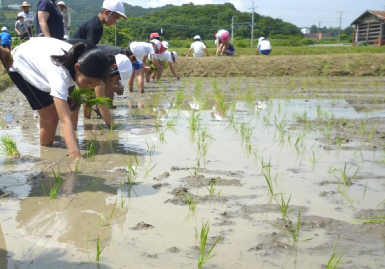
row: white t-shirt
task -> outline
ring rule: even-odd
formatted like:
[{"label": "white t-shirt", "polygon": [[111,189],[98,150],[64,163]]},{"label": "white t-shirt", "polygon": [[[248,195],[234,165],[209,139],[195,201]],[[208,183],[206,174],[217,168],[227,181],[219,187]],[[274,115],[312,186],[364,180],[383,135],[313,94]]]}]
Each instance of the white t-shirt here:
[{"label": "white t-shirt", "polygon": [[262,41],[258,43],[258,48],[261,50],[271,50],[272,48],[271,43],[267,40],[262,40]]},{"label": "white t-shirt", "polygon": [[144,42],[133,42],[129,45],[132,52],[135,56],[137,60],[139,63],[143,63],[143,57],[144,57],[149,54],[155,54],[155,51],[152,45],[152,44]]},{"label": "white t-shirt", "polygon": [[194,49],[194,53],[200,54],[203,53],[203,49],[207,48],[206,47],[204,43],[200,41],[196,41],[192,43],[190,48],[193,48]]},{"label": "white t-shirt", "polygon": [[172,62],[172,56],[170,51],[167,50],[165,51],[161,54],[155,54],[155,59],[161,61],[165,61]]},{"label": "white t-shirt", "polygon": [[64,67],[55,65],[50,57],[53,55],[62,55],[64,54],[63,50],[69,51],[73,45],[50,37],[40,37],[36,38],[33,38],[29,41],[21,44],[12,51],[13,59],[13,65],[10,69],[11,72],[18,72],[25,80],[38,89],[45,92],[50,92],[51,96],[56,97],[63,100],[67,100],[68,94],[68,88],[75,85],[74,81],[71,77],[69,71]]},{"label": "white t-shirt", "polygon": [[34,12],[30,9],[28,12],[28,14],[23,11],[23,13],[24,13],[26,17],[25,19],[28,24],[29,27],[33,26],[34,18],[35,20],[34,16]]}]

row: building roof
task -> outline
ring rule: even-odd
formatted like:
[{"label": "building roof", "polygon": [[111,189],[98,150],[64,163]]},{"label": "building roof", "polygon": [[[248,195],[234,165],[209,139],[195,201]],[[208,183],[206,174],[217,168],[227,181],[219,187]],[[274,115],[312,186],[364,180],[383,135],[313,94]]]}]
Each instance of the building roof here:
[{"label": "building roof", "polygon": [[357,20],[358,21],[364,16],[368,14],[366,13],[369,13],[377,17],[377,18],[385,21],[385,11],[369,10],[367,10],[354,21],[350,24],[353,25],[357,24]]}]

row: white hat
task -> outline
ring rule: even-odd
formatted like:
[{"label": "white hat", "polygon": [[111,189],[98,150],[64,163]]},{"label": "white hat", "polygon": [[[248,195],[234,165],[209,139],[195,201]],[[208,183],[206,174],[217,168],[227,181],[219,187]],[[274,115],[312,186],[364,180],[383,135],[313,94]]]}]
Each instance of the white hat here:
[{"label": "white hat", "polygon": [[116,56],[115,54],[116,65],[117,63],[117,68],[119,72],[121,79],[122,82],[125,86],[128,81],[129,78],[131,78],[132,72],[132,64],[128,57],[123,54],[117,54]]},{"label": "white hat", "polygon": [[178,55],[176,51],[173,51],[172,54],[174,56],[175,62],[178,57]]},{"label": "white hat", "polygon": [[163,47],[164,47],[168,49],[169,47],[169,43],[166,41],[162,41]]},{"label": "white hat", "polygon": [[163,45],[162,42],[156,39],[152,39],[150,42],[155,44],[158,50],[158,53],[155,54],[161,54],[163,53],[162,49]]},{"label": "white hat", "polygon": [[261,37],[257,40],[260,42],[263,40],[265,40],[265,38],[263,37]]},{"label": "white hat", "polygon": [[198,35],[196,35],[195,37],[194,35],[194,40],[199,39],[200,39],[202,38]]},{"label": "white hat", "polygon": [[2,27],[1,31],[8,31],[7,27],[3,26],[5,27]]},{"label": "white hat", "polygon": [[26,17],[25,13],[23,12],[19,12],[17,16],[20,17]]},{"label": "white hat", "polygon": [[64,40],[68,40],[69,39],[68,35],[64,35],[63,38]]},{"label": "white hat", "polygon": [[61,5],[67,7],[67,6],[64,1],[60,1],[56,4],[59,5]]},{"label": "white hat", "polygon": [[117,0],[104,0],[102,8],[108,10],[112,12],[115,12],[122,16],[126,21],[127,18],[125,14],[125,9],[123,3]]}]

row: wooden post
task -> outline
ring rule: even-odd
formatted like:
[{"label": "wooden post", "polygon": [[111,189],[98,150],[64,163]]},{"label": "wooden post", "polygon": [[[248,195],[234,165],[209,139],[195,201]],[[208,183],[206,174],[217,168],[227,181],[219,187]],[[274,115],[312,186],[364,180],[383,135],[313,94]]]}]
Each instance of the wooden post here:
[{"label": "wooden post", "polygon": [[383,22],[380,26],[380,31],[379,42],[379,46],[382,46],[383,36],[384,28],[384,24]]},{"label": "wooden post", "polygon": [[360,31],[359,27],[359,23],[357,26],[356,35],[355,33],[356,37],[356,40],[355,40],[357,44],[359,40],[359,29]]},{"label": "wooden post", "polygon": [[369,34],[370,24],[368,21],[367,28],[366,39],[366,43],[368,43],[369,39]]},{"label": "wooden post", "polygon": [[355,44],[355,26],[352,26],[353,30],[352,37],[352,46],[356,45]]}]

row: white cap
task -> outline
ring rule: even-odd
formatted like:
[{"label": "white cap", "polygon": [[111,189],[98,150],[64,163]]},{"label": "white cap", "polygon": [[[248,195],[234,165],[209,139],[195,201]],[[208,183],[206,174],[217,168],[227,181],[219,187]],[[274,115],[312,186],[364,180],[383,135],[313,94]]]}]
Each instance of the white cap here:
[{"label": "white cap", "polygon": [[122,54],[117,54],[116,56],[115,54],[116,65],[117,63],[117,68],[119,72],[121,79],[122,83],[126,86],[127,83],[129,78],[131,78],[132,72],[132,64],[128,57]]},{"label": "white cap", "polygon": [[67,7],[67,6],[64,1],[60,1],[56,4],[59,5],[61,5]]},{"label": "white cap", "polygon": [[64,40],[68,40],[69,39],[68,35],[64,35],[63,38]]},{"label": "white cap", "polygon": [[196,35],[195,37],[194,35],[194,40],[199,39],[200,39],[202,38],[198,35]]},{"label": "white cap", "polygon": [[[160,41],[156,39],[152,39],[150,42],[155,44],[157,47],[159,51],[162,47],[162,42],[160,42]],[[160,53],[162,53],[161,51]]]},{"label": "white cap", "polygon": [[102,8],[108,10],[112,12],[115,12],[121,15],[124,19],[128,19],[127,18],[125,14],[125,9],[123,3],[117,0],[104,0]]},{"label": "white cap", "polygon": [[175,62],[178,57],[178,55],[176,51],[173,51],[172,53],[174,57],[175,60]]},{"label": "white cap", "polygon": [[1,31],[8,31],[7,27],[3,26],[5,27],[2,27]]},{"label": "white cap", "polygon": [[169,43],[166,41],[162,41],[163,47],[164,47],[168,49],[169,47]]},{"label": "white cap", "polygon": [[261,37],[257,40],[260,42],[263,40],[265,40],[265,38],[263,37]]},{"label": "white cap", "polygon": [[25,13],[23,12],[19,12],[18,15],[18,17],[26,17]]}]

